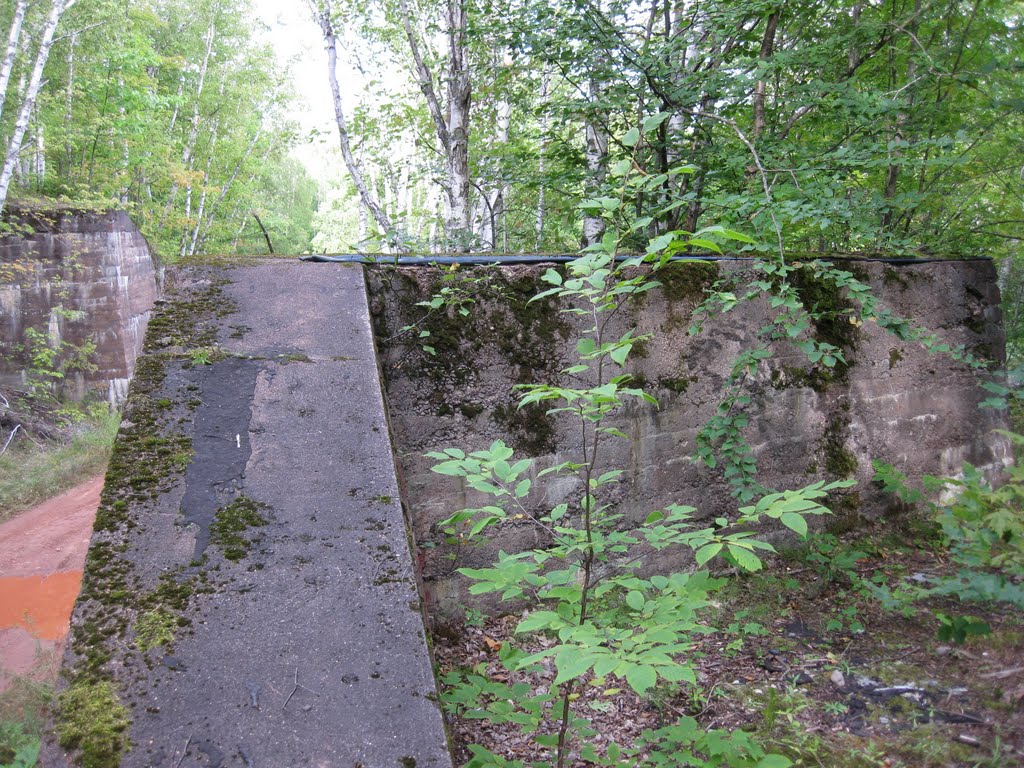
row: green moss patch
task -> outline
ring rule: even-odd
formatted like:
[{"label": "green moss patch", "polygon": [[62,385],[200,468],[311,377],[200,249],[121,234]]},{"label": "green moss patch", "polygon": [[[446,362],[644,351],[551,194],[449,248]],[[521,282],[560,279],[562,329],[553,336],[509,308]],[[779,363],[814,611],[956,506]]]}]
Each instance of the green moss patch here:
[{"label": "green moss patch", "polygon": [[537,456],[553,453],[556,447],[556,433],[553,419],[542,406],[533,404],[518,408],[514,402],[496,407],[493,413],[494,422],[509,432],[511,446],[517,450],[525,451],[528,455]]},{"label": "green moss patch", "polygon": [[719,278],[719,269],[717,264],[713,262],[687,262],[670,262],[653,275],[662,285],[662,290],[666,298],[671,302],[687,301],[697,304],[704,300],[705,291]]},{"label": "green moss patch", "polygon": [[[850,321],[854,308],[841,289],[832,282],[817,275],[809,265],[790,274],[790,280],[804,306],[814,321],[814,335],[818,341],[828,343],[844,350],[851,350],[855,348],[860,336],[860,329]],[[838,362],[834,369],[836,377],[844,375],[850,363]]]},{"label": "green moss patch", "polygon": [[149,322],[143,351],[150,353],[177,347],[191,349],[216,346],[218,327],[217,320],[235,313],[238,305],[224,293],[224,287],[231,282],[226,278],[221,277],[211,280],[204,288],[185,291],[162,304]]},{"label": "green moss patch", "polygon": [[858,467],[857,457],[846,447],[845,438],[848,425],[848,419],[841,417],[834,417],[829,423],[824,432],[819,445],[825,469],[831,477],[845,478],[853,475]]},{"label": "green moss patch", "polygon": [[178,624],[178,617],[163,608],[158,608],[142,613],[137,619],[134,626],[136,648],[142,652],[158,647],[170,644],[174,639],[174,631]]},{"label": "green moss patch", "polygon": [[239,496],[232,504],[218,510],[210,529],[210,541],[221,547],[224,557],[233,562],[237,562],[247,556],[254,540],[246,535],[250,528],[265,526],[269,521],[260,513],[268,506],[244,496]]},{"label": "green moss patch", "polygon": [[127,710],[120,701],[111,683],[107,681],[90,681],[82,680],[74,683],[59,696],[57,708],[57,730],[60,743],[65,749],[78,751],[82,768],[115,768],[120,765],[121,754],[131,747],[127,732],[130,722]]}]

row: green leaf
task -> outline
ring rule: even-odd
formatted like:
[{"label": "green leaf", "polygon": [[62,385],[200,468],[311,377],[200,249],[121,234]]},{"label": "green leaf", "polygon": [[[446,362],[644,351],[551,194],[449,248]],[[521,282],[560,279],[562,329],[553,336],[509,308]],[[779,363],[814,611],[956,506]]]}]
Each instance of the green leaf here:
[{"label": "green leaf", "polygon": [[740,232],[728,229],[723,229],[718,233],[722,236],[728,239],[750,244],[756,244],[756,240],[745,234]]},{"label": "green leaf", "polygon": [[756,572],[762,568],[762,563],[758,557],[749,550],[729,543],[728,548],[728,553],[735,561],[738,566],[743,569],[750,572]]},{"label": "green leaf", "polygon": [[556,685],[581,676],[593,666],[594,660],[593,656],[576,647],[571,647],[563,650],[554,657],[558,673],[552,684]]},{"label": "green leaf", "polygon": [[723,549],[723,544],[718,542],[705,545],[695,552],[695,561],[699,567],[705,564],[719,553]]},{"label": "green leaf", "polygon": [[629,172],[632,166],[630,159],[622,159],[613,164],[610,170],[611,177],[619,177],[626,176]]},{"label": "green leaf", "polygon": [[565,621],[553,611],[547,611],[541,610],[532,612],[518,624],[515,630],[516,633],[534,632],[538,630],[555,629],[565,626]]},{"label": "green leaf", "polygon": [[656,684],[657,678],[656,672],[652,667],[633,664],[629,664],[625,673],[625,679],[630,686],[637,694],[642,696],[651,688]]},{"label": "green leaf", "polygon": [[636,146],[640,138],[640,132],[638,128],[632,127],[622,138],[621,143],[626,147],[632,148]]},{"label": "green leaf", "polygon": [[806,537],[808,530],[807,521],[800,515],[793,512],[786,512],[779,518],[781,523],[801,536]]},{"label": "green leaf", "polygon": [[660,112],[643,119],[642,126],[642,130],[644,134],[649,133],[659,127],[664,121],[670,117],[670,112]]},{"label": "green leaf", "polygon": [[790,768],[794,763],[788,758],[782,755],[772,754],[764,757],[756,764],[755,768]]},{"label": "green leaf", "polygon": [[626,344],[616,348],[609,353],[612,360],[621,366],[625,364],[633,345],[631,344]]},{"label": "green leaf", "polygon": [[626,597],[626,602],[628,606],[634,610],[639,611],[643,609],[646,601],[642,593],[638,591],[630,591]]},{"label": "green leaf", "polygon": [[439,474],[451,476],[465,476],[466,473],[462,465],[462,461],[452,460],[433,466],[430,470]]},{"label": "green leaf", "polygon": [[522,498],[528,494],[532,483],[530,479],[524,479],[515,486],[514,495],[518,498]]},{"label": "green leaf", "polygon": [[557,286],[561,286],[563,281],[561,274],[556,270],[550,267],[541,277],[542,280],[550,284]]}]

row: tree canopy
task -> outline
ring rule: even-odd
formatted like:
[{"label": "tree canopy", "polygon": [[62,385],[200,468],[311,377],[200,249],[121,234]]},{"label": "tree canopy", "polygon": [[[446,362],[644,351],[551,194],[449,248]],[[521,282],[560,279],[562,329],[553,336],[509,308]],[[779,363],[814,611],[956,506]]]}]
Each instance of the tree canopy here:
[{"label": "tree canopy", "polygon": [[[270,47],[258,39],[249,0],[60,0],[32,3],[18,0],[16,7],[0,9],[0,30],[8,31],[8,54],[1,65],[10,82],[0,122],[0,136],[12,171],[12,198],[56,198],[87,205],[127,207],[159,253],[168,258],[223,251],[264,251],[263,237],[251,213],[261,216],[273,230],[278,251],[302,252],[308,248],[318,189],[305,171],[288,153],[299,137],[291,114],[291,93],[286,72],[281,71]],[[46,73],[33,93],[32,71],[41,59]],[[45,36],[54,18],[58,22],[48,51]],[[19,141],[17,120],[25,114],[25,131]]]},{"label": "tree canopy", "polygon": [[[288,72],[278,64],[250,0],[13,0],[0,10],[3,56],[0,62],[0,127],[11,198],[38,196],[127,206],[162,255],[264,250],[257,214],[282,250],[406,250],[565,251],[601,236],[600,211],[579,209],[580,200],[601,198],[602,183],[628,159],[658,181],[635,199],[636,217],[652,219],[637,239],[719,223],[753,234],[761,251],[861,251],[943,256],[1006,255],[1019,245],[1024,209],[1024,169],[1019,158],[1024,64],[1021,4],[1004,0],[887,0],[696,2],[673,0],[296,0],[290,5],[332,52],[342,145],[336,165],[349,171],[320,187],[288,153],[301,139]],[[646,125],[657,133],[644,133],[639,154],[623,140]],[[0,176],[0,204],[8,193]]]},{"label": "tree canopy", "polygon": [[[407,85],[401,97],[384,101],[369,91],[349,121],[359,171],[370,179],[371,201],[382,201],[393,240],[425,246],[503,250],[564,250],[591,236],[576,205],[583,196],[598,196],[601,179],[630,153],[621,140],[646,120],[660,120],[659,132],[641,157],[642,170],[656,176],[687,165],[694,173],[665,179],[660,191],[636,200],[637,214],[652,216],[651,233],[721,221],[753,232],[765,249],[820,251],[879,251],[950,256],[1004,253],[1018,241],[1024,196],[1020,162],[1014,160],[1024,108],[1020,95],[1023,66],[1019,2],[714,2],[542,0],[412,2],[408,0],[320,0],[316,9],[347,31],[349,49],[371,47],[377,66],[405,73]],[[446,135],[458,131],[448,123],[461,114],[468,137],[469,191],[455,187]],[[436,222],[463,195],[471,217],[439,238]],[[416,137],[402,148],[395,136]]]}]

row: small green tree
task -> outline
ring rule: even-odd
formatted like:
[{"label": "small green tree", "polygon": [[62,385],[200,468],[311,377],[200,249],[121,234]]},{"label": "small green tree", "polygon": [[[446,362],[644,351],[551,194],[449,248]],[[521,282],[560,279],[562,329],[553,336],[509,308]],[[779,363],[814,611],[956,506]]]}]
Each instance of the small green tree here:
[{"label": "small green tree", "polygon": [[[452,534],[472,538],[508,521],[526,521],[543,531],[548,546],[500,556],[490,568],[459,570],[472,581],[471,594],[498,593],[503,600],[528,602],[529,612],[516,628],[517,635],[544,634],[557,642],[532,655],[510,643],[501,647],[500,660],[510,673],[533,672],[550,656],[558,673],[547,692],[536,695],[528,684],[489,680],[482,670],[452,672],[444,678],[448,709],[470,717],[517,724],[551,755],[535,765],[564,767],[574,755],[598,765],[785,767],[789,759],[767,753],[746,733],[705,732],[691,717],[645,734],[636,744],[597,746],[589,722],[572,710],[583,680],[618,679],[642,696],[660,683],[696,685],[694,636],[714,631],[698,621],[711,593],[724,583],[704,570],[641,577],[638,569],[650,554],[672,548],[690,551],[699,569],[722,553],[747,572],[762,568],[759,552],[772,552],[772,545],[756,537],[755,526],[774,520],[802,536],[808,532],[806,516],[829,513],[821,502],[828,493],[853,482],[815,483],[797,491],[771,493],[708,526],[695,520],[695,508],[673,504],[652,512],[636,527],[602,498],[624,471],[603,466],[603,449],[608,441],[627,437],[607,422],[630,399],[656,404],[655,398],[633,386],[623,368],[635,344],[647,338],[633,331],[609,338],[609,322],[626,302],[658,286],[657,273],[674,254],[696,244],[706,248],[713,238],[747,239],[719,226],[691,234],[676,230],[652,241],[645,255],[620,259],[620,246],[630,235],[649,226],[651,219],[628,220],[629,202],[639,190],[663,184],[664,178],[638,173],[627,159],[614,168],[618,194],[586,203],[584,207],[607,218],[609,226],[601,242],[590,247],[562,273],[550,268],[542,278],[551,287],[534,297],[558,296],[565,311],[583,319],[584,330],[577,344],[579,362],[563,372],[580,387],[541,384],[521,386],[520,406],[542,405],[577,422],[581,439],[577,458],[539,472],[576,479],[575,499],[538,515],[527,502],[532,487],[530,459],[518,459],[502,441],[468,454],[457,447],[431,453],[437,473],[462,478],[469,487],[489,498],[487,505],[459,510],[441,524]],[[470,768],[521,765],[473,745]],[[637,146],[642,133],[636,128],[622,139],[625,146]],[[658,116],[644,123],[644,131],[657,130]]]}]

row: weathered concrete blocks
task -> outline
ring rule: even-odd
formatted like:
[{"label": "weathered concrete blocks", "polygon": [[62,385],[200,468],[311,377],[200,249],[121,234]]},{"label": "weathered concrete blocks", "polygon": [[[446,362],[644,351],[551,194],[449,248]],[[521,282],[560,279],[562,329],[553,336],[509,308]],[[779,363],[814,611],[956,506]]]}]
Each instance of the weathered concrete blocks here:
[{"label": "weathered concrete blocks", "polygon": [[96,370],[73,372],[62,385],[64,396],[80,397],[94,391],[116,403],[124,400],[152,307],[158,293],[157,272],[147,242],[124,211],[111,211],[102,213],[55,209],[14,209],[8,211],[8,218],[17,224],[19,234],[0,237],[0,385],[21,386],[25,356],[13,351],[26,345],[26,328],[46,333],[53,347],[62,342],[75,348],[91,340],[97,345],[91,361]]},{"label": "weathered concrete blocks", "polygon": [[[454,568],[489,565],[499,548],[515,552],[533,545],[525,527],[509,528],[482,547],[450,546],[434,525],[460,508],[486,502],[455,479],[434,474],[424,453],[454,446],[471,452],[501,438],[543,467],[578,457],[578,425],[517,407],[515,384],[541,382],[572,384],[560,372],[575,361],[576,327],[552,300],[527,304],[547,266],[517,266],[472,273],[477,278],[490,273],[491,288],[476,290],[470,318],[433,313],[416,306],[442,284],[440,272],[417,268],[378,268],[370,274],[382,360],[402,472],[408,486],[410,513],[418,540],[423,543],[424,581],[437,611],[459,617],[461,603],[473,600]],[[967,366],[899,340],[869,321],[859,326],[844,321],[820,331],[834,334],[850,365],[841,375],[814,369],[800,351],[784,343],[772,343],[772,355],[748,381],[750,423],[744,434],[759,464],[758,480],[769,489],[799,488],[822,478],[856,477],[860,484],[839,503],[839,510],[872,518],[890,513],[889,504],[871,483],[873,459],[891,462],[908,474],[956,475],[966,460],[994,474],[1011,459],[1008,441],[993,432],[1006,424],[1002,413],[976,407],[987,396]],[[752,301],[712,321],[697,337],[686,334],[694,310],[715,278],[741,278],[750,262],[740,261],[673,265],[660,288],[625,306],[608,325],[607,338],[617,339],[631,327],[654,336],[634,351],[626,370],[640,387],[659,399],[659,406],[631,404],[611,421],[631,439],[607,441],[602,449],[603,469],[627,469],[614,498],[617,511],[636,521],[670,502],[694,506],[706,517],[729,516],[738,506],[719,470],[709,470],[694,460],[696,434],[718,406],[723,386],[739,350],[752,347],[769,311],[766,300]],[[898,264],[839,260],[837,267],[854,270],[889,310],[987,359],[1002,360],[1004,346],[994,267],[986,260]],[[571,496],[573,488],[544,486],[528,500],[540,510]],[[399,330],[410,324],[431,332],[426,342]],[[430,343],[437,355],[423,354],[420,344]]]}]

